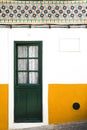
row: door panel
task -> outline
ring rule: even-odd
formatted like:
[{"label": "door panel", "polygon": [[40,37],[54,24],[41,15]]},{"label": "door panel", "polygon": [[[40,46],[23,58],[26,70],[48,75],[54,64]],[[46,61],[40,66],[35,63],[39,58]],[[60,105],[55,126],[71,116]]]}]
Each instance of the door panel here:
[{"label": "door panel", "polygon": [[19,89],[17,89],[15,95],[16,95],[15,100],[16,100],[15,107],[15,118],[19,121],[21,118],[23,121],[23,117],[25,117],[26,113],[26,91],[24,90],[19,91],[21,90]]},{"label": "door panel", "polygon": [[15,119],[13,120],[16,122],[41,122],[42,120],[42,42],[37,42],[33,41],[35,42],[15,42],[15,78],[14,76],[15,81],[14,90],[15,90],[14,95],[15,95],[14,114]]},{"label": "door panel", "polygon": [[35,88],[31,88],[33,89],[17,89],[16,92],[16,98],[15,111],[16,109],[15,114],[15,119],[16,117],[15,123],[17,119],[18,122],[24,121],[22,122],[29,122],[34,121],[38,122],[36,121],[40,122],[42,118],[42,97],[41,99],[42,94],[41,89]]},{"label": "door panel", "polygon": [[41,95],[41,90],[39,89],[31,89],[31,90],[27,92],[27,114],[29,115],[30,112],[30,116],[33,118],[37,118],[39,120],[40,115],[41,117],[42,110],[41,112],[42,108],[41,110],[42,105],[41,107],[42,102]]}]

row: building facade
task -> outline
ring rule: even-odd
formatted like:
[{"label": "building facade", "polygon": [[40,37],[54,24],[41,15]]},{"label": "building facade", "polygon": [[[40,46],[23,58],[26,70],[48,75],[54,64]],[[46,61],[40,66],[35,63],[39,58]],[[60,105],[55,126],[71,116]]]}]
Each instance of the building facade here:
[{"label": "building facade", "polygon": [[[86,27],[87,19],[87,1],[1,1],[0,8],[0,27],[12,27],[10,28],[0,28],[0,54],[1,52],[0,58],[1,62],[0,63],[0,100],[1,104],[0,113],[0,130],[24,128],[32,127],[51,124],[56,124],[70,122],[80,121],[87,120],[87,110],[86,105],[87,101],[86,97],[87,93],[87,67],[87,63],[86,59],[87,55],[87,47],[86,28],[73,28],[69,29],[65,28],[55,28],[49,29],[53,26],[55,27],[59,26],[63,27],[67,25],[68,28],[77,25],[81,27],[82,25]],[[39,25],[44,27],[40,29]],[[26,26],[28,28],[22,28]],[[45,27],[50,27],[46,29]],[[31,28],[36,27],[38,28]]]},{"label": "building facade", "polygon": [[[0,88],[1,96],[0,100],[2,105],[1,110],[0,119],[2,123],[0,127],[4,127],[8,125],[10,129],[21,128],[43,125],[52,124],[64,123],[74,121],[87,120],[86,111],[87,111],[86,104],[86,91],[87,87],[86,82],[87,82],[86,75],[86,64],[87,66],[86,58],[87,54],[86,35],[86,29],[69,29],[71,30],[65,29],[38,29],[26,29],[20,28],[22,29],[0,29],[0,33],[2,44],[0,44],[1,60],[0,75],[0,80],[1,86]],[[26,67],[26,63],[21,63],[22,61],[27,61],[28,58],[22,56],[26,55],[25,49],[22,48],[22,47],[26,48],[26,46],[32,48],[32,46],[37,48],[40,43],[39,49],[35,49],[41,51],[38,53],[32,49],[33,58],[29,58],[30,62],[35,60],[35,63],[30,63],[30,68],[33,69],[28,72],[24,68]],[[29,78],[30,84],[27,84],[26,73],[27,73],[33,73],[33,77],[29,74]],[[39,79],[39,73],[36,68],[41,72],[40,78]],[[19,47],[20,53],[17,50],[17,45]],[[38,67],[33,66],[35,64],[39,64]],[[20,79],[20,73],[24,73],[24,75],[22,75]],[[34,51],[36,55],[34,58]],[[15,78],[17,82],[15,85]],[[38,57],[40,54],[40,60]],[[34,71],[36,76],[34,77]],[[20,90],[14,90],[18,88]],[[23,50],[21,54],[21,49]],[[70,47],[69,44],[66,43],[70,43]],[[15,61],[16,58],[16,63]],[[38,77],[37,75],[38,72]],[[42,81],[41,79],[42,76]]]}]

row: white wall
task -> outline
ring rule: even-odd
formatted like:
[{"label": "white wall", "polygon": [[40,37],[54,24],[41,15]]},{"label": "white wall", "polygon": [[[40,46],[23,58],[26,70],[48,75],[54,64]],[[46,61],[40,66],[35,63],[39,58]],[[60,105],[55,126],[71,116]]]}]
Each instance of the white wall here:
[{"label": "white wall", "polygon": [[9,78],[9,88],[10,86],[9,93],[9,100],[10,98],[9,107],[9,126],[12,130],[13,127],[13,129],[18,128],[24,128],[38,126],[42,125],[46,125],[48,122],[48,116],[47,112],[48,114],[47,109],[48,111],[47,104],[47,83],[46,80],[43,84],[44,88],[43,86],[43,122],[41,123],[14,123],[14,95],[13,97],[14,93],[14,76],[13,78],[14,70],[14,62],[13,64],[14,58],[13,60],[14,54],[14,40],[17,41],[27,41],[40,40],[40,41],[44,40],[43,35],[40,35],[41,31],[40,33],[40,30],[32,29],[12,29],[9,33],[9,68],[12,68],[10,69]]},{"label": "white wall", "polygon": [[8,33],[9,29],[0,29],[0,84],[7,84],[8,82]]},{"label": "white wall", "polygon": [[[8,61],[9,61],[9,74],[7,73],[5,73],[9,75],[9,126],[11,128],[20,128],[36,126],[40,125],[44,125],[48,124],[48,84],[51,83],[87,83],[87,35],[87,30],[85,29],[59,29],[55,28],[57,29],[10,29],[8,35],[8,30],[5,34],[3,28],[2,30],[2,34],[3,38],[4,36],[6,37],[9,35],[9,38],[1,39],[1,41],[3,41],[4,46],[2,46],[2,49],[0,46],[0,52],[5,45],[7,45],[8,48],[9,46],[9,60],[8,60],[5,59],[7,59],[7,50],[6,48],[5,55],[4,59],[5,58],[4,68],[2,69],[6,68],[6,72],[7,70],[7,65]],[[14,79],[14,40],[21,41],[29,41],[38,40],[43,41],[43,123],[14,123]],[[61,38],[79,38],[80,40],[80,51],[76,52],[61,52],[59,49],[59,43]],[[5,78],[4,80],[4,77],[2,81],[4,82]],[[0,58],[2,59],[2,55]],[[0,72],[0,76],[1,78],[1,74]],[[6,78],[8,77],[6,74]],[[1,70],[2,71],[4,72],[4,70]],[[6,82],[8,83],[7,79]]]}]

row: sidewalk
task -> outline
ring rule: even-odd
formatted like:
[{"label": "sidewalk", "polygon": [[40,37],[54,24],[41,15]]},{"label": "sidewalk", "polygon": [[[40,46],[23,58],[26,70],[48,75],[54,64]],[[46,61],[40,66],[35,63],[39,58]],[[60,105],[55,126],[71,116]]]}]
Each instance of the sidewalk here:
[{"label": "sidewalk", "polygon": [[[23,129],[19,129],[22,130],[87,130],[87,121],[82,122],[70,123],[65,124],[53,125],[44,126],[38,127],[29,128]],[[19,130],[18,128],[17,130]]]}]

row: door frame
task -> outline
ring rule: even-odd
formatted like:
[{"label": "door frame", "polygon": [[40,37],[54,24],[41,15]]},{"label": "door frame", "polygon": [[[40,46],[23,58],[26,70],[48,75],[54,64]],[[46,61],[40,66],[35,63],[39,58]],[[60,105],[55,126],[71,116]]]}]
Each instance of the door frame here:
[{"label": "door frame", "polygon": [[[42,80],[43,76],[42,78],[42,71],[43,71],[42,67],[43,69],[42,65],[42,61],[43,57],[42,56],[43,53],[42,50],[43,52],[42,47],[43,47],[42,44],[44,42],[40,41],[14,41],[14,123],[15,121],[15,105],[16,101],[15,92],[16,92],[15,85],[17,85],[17,77],[16,79],[17,73],[17,68],[16,70],[17,64],[17,45],[25,45],[32,44],[30,45],[35,44],[33,45],[37,44],[36,45],[38,44],[40,47],[39,53],[39,57],[41,62],[40,63],[40,77],[39,81],[41,85],[41,92],[42,98],[41,96],[42,104],[41,103],[42,107],[42,109],[41,107],[42,111],[42,118],[40,123],[44,122],[43,121],[43,93],[42,95],[43,91],[42,93],[43,88],[42,84],[43,86]],[[25,123],[32,123],[30,122],[24,122]],[[37,122],[32,122],[34,123],[39,123]],[[20,122],[20,123],[24,123],[22,122]],[[17,121],[16,123],[18,123]]]}]

